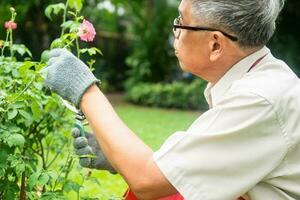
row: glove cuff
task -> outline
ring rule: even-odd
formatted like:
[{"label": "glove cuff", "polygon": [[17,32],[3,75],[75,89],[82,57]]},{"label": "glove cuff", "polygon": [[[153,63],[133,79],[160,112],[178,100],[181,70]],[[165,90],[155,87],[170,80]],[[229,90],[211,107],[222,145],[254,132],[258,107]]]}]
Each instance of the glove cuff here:
[{"label": "glove cuff", "polygon": [[101,82],[90,72],[88,71],[85,73],[83,73],[78,76],[74,77],[74,84],[70,85],[71,94],[74,94],[70,98],[72,102],[73,103],[75,104],[77,108],[79,108],[82,97],[84,94],[89,88],[89,87],[95,83]]}]

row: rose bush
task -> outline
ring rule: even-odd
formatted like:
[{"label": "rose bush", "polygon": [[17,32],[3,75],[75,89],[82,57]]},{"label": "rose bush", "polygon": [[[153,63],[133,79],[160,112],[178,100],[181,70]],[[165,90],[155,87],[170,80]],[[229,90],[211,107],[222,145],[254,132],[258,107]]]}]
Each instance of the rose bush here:
[{"label": "rose bush", "polygon": [[[74,160],[77,159],[73,154],[72,141],[70,134],[74,121],[73,115],[67,111],[61,102],[61,98],[51,92],[44,85],[41,71],[46,65],[49,49],[43,52],[41,61],[36,62],[31,60],[31,52],[25,45],[19,44],[14,44],[13,37],[13,32],[17,27],[15,20],[16,14],[15,10],[11,8],[11,17],[3,26],[6,30],[6,39],[0,41],[0,50],[1,54],[0,59],[0,199],[67,199],[66,194],[71,191],[75,192],[78,199],[88,199],[88,196],[82,197],[80,190],[85,180],[90,178],[90,171],[79,169],[80,178],[74,180],[69,177],[74,165]],[[62,30],[60,36],[51,43],[50,49],[60,47],[68,48],[70,50],[75,50],[78,57],[87,52],[90,56],[97,54],[102,54],[100,50],[94,47],[81,49],[79,45],[79,39],[86,41],[92,41],[96,33],[91,23],[84,19],[84,17],[79,15],[82,5],[81,1],[77,0],[69,0],[64,4],[62,3],[50,5],[46,8],[45,13],[51,20],[51,15],[61,15],[63,19],[62,26]],[[87,62],[92,70],[94,61],[92,58]]]}]

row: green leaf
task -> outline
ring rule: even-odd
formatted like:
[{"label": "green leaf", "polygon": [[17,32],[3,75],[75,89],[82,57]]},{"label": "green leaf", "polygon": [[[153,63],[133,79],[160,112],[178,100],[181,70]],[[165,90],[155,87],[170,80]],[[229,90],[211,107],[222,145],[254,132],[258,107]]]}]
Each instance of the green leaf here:
[{"label": "green leaf", "polygon": [[44,173],[39,177],[38,181],[38,185],[40,186],[44,186],[44,185],[48,183],[46,182],[48,182],[50,177],[49,176],[48,174]]},{"label": "green leaf", "polygon": [[6,176],[5,175],[5,169],[4,168],[0,168],[0,177]]},{"label": "green leaf", "polygon": [[10,162],[10,167],[15,168],[15,171],[19,177],[25,170],[25,164],[23,160],[23,159],[18,156],[12,155],[10,155],[8,159]]},{"label": "green leaf", "polygon": [[77,32],[80,25],[80,23],[74,21],[68,20],[70,21],[67,21],[61,25],[62,28],[69,29],[71,33],[76,32]]},{"label": "green leaf", "polygon": [[82,0],[69,0],[69,7],[72,9],[77,9],[75,10],[80,11],[82,9],[83,3],[82,5]]},{"label": "green leaf", "polygon": [[85,48],[80,50],[81,53],[86,53],[87,51],[90,56],[94,55],[98,53],[101,55],[103,55],[102,51],[99,49],[95,47],[91,47],[93,48]]},{"label": "green leaf", "polygon": [[42,52],[41,57],[41,62],[46,63],[49,61],[50,55],[50,51],[48,50],[46,50]]},{"label": "green leaf", "polygon": [[8,199],[6,200],[10,199],[8,200],[12,199],[16,199],[16,194],[18,187],[17,188],[14,184],[13,186],[14,183],[10,182],[6,184],[6,188],[5,189],[6,191],[3,196],[3,199]]},{"label": "green leaf", "polygon": [[92,49],[89,49],[88,52],[90,56],[95,55],[97,53],[96,50]]},{"label": "green leaf", "polygon": [[17,101],[19,102],[15,102],[13,105],[13,108],[18,109],[25,107],[27,105],[22,101]]},{"label": "green leaf", "polygon": [[21,131],[20,127],[19,127],[14,124],[10,124],[8,127],[8,129],[11,133],[16,132],[20,132]]},{"label": "green leaf", "polygon": [[7,162],[8,152],[6,148],[1,147],[0,150],[0,169],[2,168],[6,168],[7,164]]},{"label": "green leaf", "polygon": [[19,110],[19,112],[24,118],[28,119],[32,119],[31,115],[27,112],[23,110]]},{"label": "green leaf", "polygon": [[26,53],[31,57],[32,57],[32,55],[30,51],[25,45],[21,44],[14,44],[12,49],[13,51],[18,53],[19,55],[24,56],[25,52]]},{"label": "green leaf", "polygon": [[12,69],[12,75],[14,78],[18,78],[20,75],[17,69]]},{"label": "green leaf", "polygon": [[57,3],[59,4],[52,4],[48,6],[45,10],[45,14],[51,21],[52,19],[51,15],[53,12],[56,16],[60,11],[64,10],[63,11],[66,9],[65,4],[61,3]]},{"label": "green leaf", "polygon": [[15,170],[18,175],[21,175],[25,170],[26,165],[25,164],[22,159],[22,162],[19,162],[18,165],[15,166]]},{"label": "green leaf", "polygon": [[23,146],[25,142],[25,137],[24,139],[23,135],[19,134],[14,134],[10,135],[7,141],[7,142],[10,147],[15,146],[23,147],[21,146]]},{"label": "green leaf", "polygon": [[66,33],[68,34],[64,34],[62,38],[63,40],[67,40],[69,42],[71,40],[75,39],[77,37],[77,33]]},{"label": "green leaf", "polygon": [[33,118],[36,119],[38,119],[40,116],[42,112],[41,111],[41,106],[35,101],[34,100],[31,104],[31,110],[33,114]]},{"label": "green leaf", "polygon": [[23,65],[20,66],[18,70],[20,71],[18,72],[22,75],[20,76],[25,76],[27,74],[27,70],[28,70],[33,66],[35,65],[31,62],[29,61],[25,62],[24,61]]},{"label": "green leaf", "polygon": [[44,192],[40,198],[38,199],[43,200],[68,200],[68,198],[64,196],[63,192],[59,191],[53,191],[49,192]]},{"label": "green leaf", "polygon": [[69,192],[73,190],[73,191],[77,192],[79,191],[81,187],[78,183],[69,181],[64,185],[64,188],[63,186],[64,191]]},{"label": "green leaf", "polygon": [[53,179],[57,179],[58,175],[56,171],[48,171],[48,173],[49,177]]},{"label": "green leaf", "polygon": [[17,115],[18,113],[19,112],[15,109],[11,109],[13,110],[9,110],[8,113],[8,120],[14,119]]},{"label": "green leaf", "polygon": [[36,173],[31,174],[29,178],[28,185],[30,189],[30,190],[37,184],[39,177],[41,173],[40,172],[36,172]]},{"label": "green leaf", "polygon": [[62,39],[58,38],[59,39],[56,39],[51,43],[50,48],[52,49],[56,48],[60,48],[64,47],[64,43]]}]

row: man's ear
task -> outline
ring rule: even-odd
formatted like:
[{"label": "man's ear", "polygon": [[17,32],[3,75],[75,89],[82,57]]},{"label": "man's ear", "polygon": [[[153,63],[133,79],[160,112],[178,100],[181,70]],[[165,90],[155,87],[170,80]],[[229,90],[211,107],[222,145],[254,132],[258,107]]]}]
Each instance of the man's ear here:
[{"label": "man's ear", "polygon": [[210,61],[213,62],[219,59],[222,55],[224,47],[224,42],[225,36],[219,32],[211,32],[211,35],[209,43],[210,53]]}]

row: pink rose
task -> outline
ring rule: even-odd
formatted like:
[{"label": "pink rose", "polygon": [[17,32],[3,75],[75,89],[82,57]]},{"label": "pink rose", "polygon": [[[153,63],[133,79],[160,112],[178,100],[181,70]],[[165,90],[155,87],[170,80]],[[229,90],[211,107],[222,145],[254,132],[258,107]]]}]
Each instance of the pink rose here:
[{"label": "pink rose", "polygon": [[79,28],[78,35],[82,41],[84,41],[88,42],[93,41],[96,34],[96,32],[93,26],[89,21],[84,19],[82,24],[81,24]]},{"label": "pink rose", "polygon": [[13,21],[9,20],[11,21],[5,22],[4,27],[6,29],[10,29],[15,30],[17,28],[17,24]]}]

